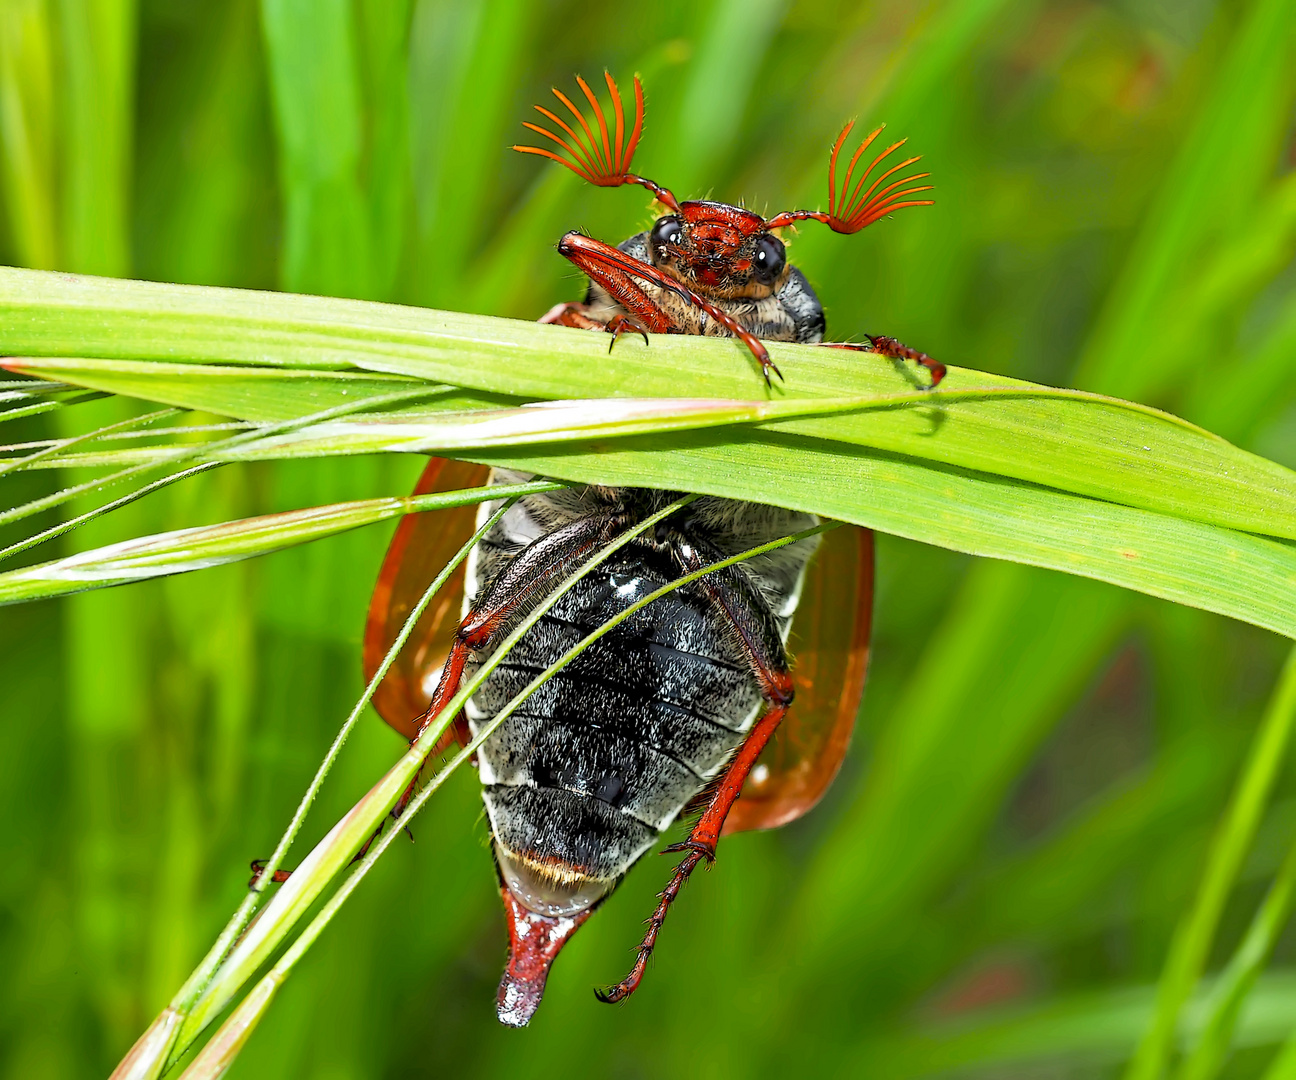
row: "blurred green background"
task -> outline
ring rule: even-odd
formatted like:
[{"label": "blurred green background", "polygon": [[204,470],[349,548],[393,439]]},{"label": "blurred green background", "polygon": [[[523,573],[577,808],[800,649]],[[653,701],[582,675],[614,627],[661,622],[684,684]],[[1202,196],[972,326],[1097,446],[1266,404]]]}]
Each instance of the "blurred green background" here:
[{"label": "blurred green background", "polygon": [[[570,227],[616,242],[652,220],[641,189],[590,189],[566,171],[508,151],[531,107],[575,74],[643,74],[649,113],[637,169],[685,197],[707,195],[769,211],[823,204],[827,150],[845,118],[888,122],[934,173],[937,206],[904,212],[850,239],[808,226],[790,248],[826,303],[830,337],[887,332],[948,362],[1118,394],[1174,410],[1246,447],[1296,467],[1296,2],[1186,0],[663,0],[657,4],[417,0],[0,0],[0,261],[90,273],[355,296],[530,318],[583,287],[552,245]],[[1173,930],[1194,896],[1211,836],[1286,652],[1285,643],[1261,631],[1098,584],[881,538],[875,653],[859,730],[844,772],[823,805],[789,829],[727,840],[714,873],[697,875],[672,917],[643,989],[623,1008],[599,1006],[590,989],[622,976],[668,862],[650,856],[561,956],[537,1020],[523,1033],[499,1028],[492,1004],[506,945],[474,775],[462,773],[383,862],[292,980],[234,1068],[237,1077],[847,1075],[914,1078],[963,1069],[998,1077],[1115,1076],[1138,1041]],[[4,611],[0,632],[0,1070],[22,1078],[105,1075],[198,960],[243,893],[248,859],[267,853],[356,694],[363,614],[389,532],[371,530],[217,571]],[[269,510],[407,490],[420,461],[388,458],[234,466],[161,493],[72,537],[77,546]],[[1296,938],[1288,934],[1250,999],[1225,1076],[1260,1076],[1296,1022]],[[1287,766],[1221,924],[1209,967],[1230,956],[1296,830],[1296,769]],[[314,839],[395,756],[400,741],[371,713],[348,748],[305,838]],[[6,442],[48,438],[73,421],[41,417],[5,425]],[[24,472],[6,478],[6,506],[47,491],[59,478]],[[75,410],[77,428],[126,414],[111,400]]]}]

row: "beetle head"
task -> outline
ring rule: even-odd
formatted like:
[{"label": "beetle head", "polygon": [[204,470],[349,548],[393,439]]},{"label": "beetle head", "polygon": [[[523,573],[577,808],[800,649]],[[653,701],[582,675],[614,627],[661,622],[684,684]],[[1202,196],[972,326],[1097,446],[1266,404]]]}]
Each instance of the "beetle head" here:
[{"label": "beetle head", "polygon": [[904,143],[902,139],[879,152],[852,187],[856,165],[884,128],[878,126],[862,142],[849,161],[839,191],[837,183],[838,157],[855,121],[846,123],[831,151],[829,167],[829,211],[787,210],[767,220],[747,209],[709,201],[678,201],[669,190],[629,169],[642,132],[644,109],[642,88],[638,76],[634,76],[635,119],[627,139],[624,106],[615,81],[605,71],[605,79],[611,95],[613,127],[587,82],[577,75],[577,82],[596,117],[593,126],[567,96],[555,88],[552,92],[573,117],[580,132],[559,115],[539,105],[534,107],[564,135],[526,121],[523,126],[553,142],[560,150],[519,145],[512,149],[551,158],[599,187],[635,184],[647,188],[671,213],[655,222],[648,247],[654,263],[686,284],[714,296],[759,298],[782,286],[787,274],[783,245],[771,232],[804,220],[817,220],[840,233],[853,234],[892,212],[910,206],[931,205],[931,199],[912,199],[913,195],[930,190],[930,185],[908,186],[930,174],[912,174],[887,183],[894,175],[920,160],[911,156],[886,169],[866,188],[871,172]]},{"label": "beetle head", "polygon": [[678,212],[658,218],[648,237],[649,256],[654,264],[700,293],[719,298],[762,298],[779,289],[788,279],[787,261],[783,243],[771,233],[765,219],[749,210],[712,201],[687,201],[680,204]]}]

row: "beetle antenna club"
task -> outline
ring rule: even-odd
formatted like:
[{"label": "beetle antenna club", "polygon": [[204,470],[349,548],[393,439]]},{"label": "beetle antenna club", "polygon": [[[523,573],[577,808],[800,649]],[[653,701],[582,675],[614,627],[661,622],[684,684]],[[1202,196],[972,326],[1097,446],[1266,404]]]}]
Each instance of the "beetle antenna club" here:
[{"label": "beetle antenna club", "polygon": [[932,190],[932,184],[898,190],[905,185],[929,177],[929,173],[917,173],[893,182],[879,191],[879,185],[895,174],[918,162],[921,156],[908,157],[882,173],[867,190],[863,190],[865,182],[876,167],[908,140],[902,139],[892,144],[875,157],[852,189],[851,183],[857,163],[866,149],[876,140],[885,125],[876,128],[862,141],[849,162],[838,194],[836,178],[839,153],[854,125],[854,120],[846,124],[833,147],[830,158],[828,184],[829,212],[799,210],[783,212],[768,221],[768,227],[772,229],[787,226],[799,220],[815,220],[826,224],[838,233],[854,234],[895,210],[913,206],[934,205],[931,199],[911,200],[909,196]]},{"label": "beetle antenna club", "polygon": [[515,151],[543,156],[560,163],[595,186],[614,187],[629,183],[642,186],[653,192],[656,199],[674,211],[680,210],[675,195],[647,178],[628,172],[641,135],[644,115],[644,99],[639,76],[634,76],[635,120],[629,139],[625,141],[625,117],[622,99],[614,78],[605,70],[605,79],[611,96],[615,126],[615,149],[611,143],[606,115],[586,81],[578,75],[576,80],[594,113],[598,129],[597,137],[582,111],[556,87],[551,91],[573,116],[583,132],[584,139],[560,116],[539,104],[533,108],[566,134],[566,139],[539,125],[524,121],[523,126],[557,144],[569,156],[564,156],[551,149],[524,145],[513,145]]}]

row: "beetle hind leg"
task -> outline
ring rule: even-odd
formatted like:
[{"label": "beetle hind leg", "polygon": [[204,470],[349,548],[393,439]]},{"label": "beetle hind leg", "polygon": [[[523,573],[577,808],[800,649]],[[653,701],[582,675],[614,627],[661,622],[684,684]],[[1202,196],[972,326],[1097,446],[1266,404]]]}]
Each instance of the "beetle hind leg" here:
[{"label": "beetle hind leg", "polygon": [[[696,867],[702,862],[712,863],[724,824],[757,760],[787,712],[795,693],[785,653],[764,600],[737,568],[731,567],[699,580],[709,600],[731,624],[743,646],[768,708],[747,734],[712,792],[702,813],[686,840],[665,850],[686,853],[660,896],[630,973],[618,984],[595,993],[599,1000],[609,1004],[622,1001],[635,991],[642,979],[670,907]],[[702,561],[691,542],[680,554],[686,570],[701,569]]]},{"label": "beetle hind leg", "polygon": [[648,922],[648,929],[638,949],[634,965],[625,979],[611,987],[595,990],[596,997],[602,1002],[612,1004],[627,999],[639,986],[670,907],[694,870],[701,862],[714,863],[717,843],[725,820],[760,753],[787,712],[789,702],[780,702],[772,706],[754,726],[725,773],[722,783],[686,840],[666,848],[665,852],[686,852],[663,891],[658,894],[659,902]]}]

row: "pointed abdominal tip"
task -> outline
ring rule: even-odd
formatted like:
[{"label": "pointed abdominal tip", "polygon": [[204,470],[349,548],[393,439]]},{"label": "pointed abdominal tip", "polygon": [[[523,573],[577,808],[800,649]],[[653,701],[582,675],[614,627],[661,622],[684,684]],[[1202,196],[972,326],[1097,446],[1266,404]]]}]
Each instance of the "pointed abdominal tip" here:
[{"label": "pointed abdominal tip", "polygon": [[497,993],[497,1017],[502,1024],[511,1027],[525,1027],[540,1005],[551,966],[564,945],[592,912],[592,906],[571,916],[549,917],[529,910],[516,899],[506,885],[501,890],[504,902],[510,940],[508,961]]}]

